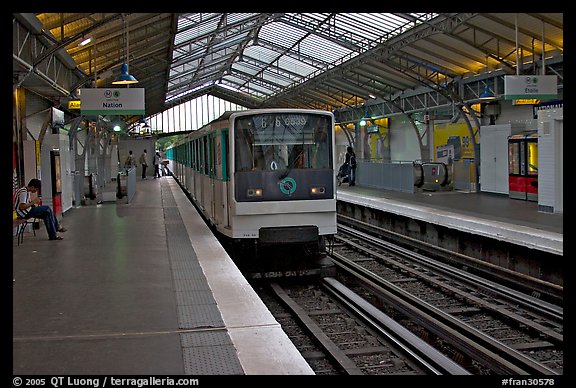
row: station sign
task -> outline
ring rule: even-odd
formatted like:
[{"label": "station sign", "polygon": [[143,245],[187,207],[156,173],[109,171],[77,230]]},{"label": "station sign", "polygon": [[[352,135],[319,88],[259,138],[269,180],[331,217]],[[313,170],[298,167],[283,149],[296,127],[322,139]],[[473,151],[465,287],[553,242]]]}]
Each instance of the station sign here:
[{"label": "station sign", "polygon": [[533,98],[540,99],[551,99],[557,97],[557,75],[520,75],[512,76],[508,75],[504,77],[504,96],[506,100],[527,99]]},{"label": "station sign", "polygon": [[536,105],[540,103],[541,101],[540,99],[534,98],[525,98],[523,99],[516,99],[512,101],[512,105]]},{"label": "station sign", "polygon": [[89,88],[87,89],[80,89],[81,115],[145,115],[145,107],[144,88]]},{"label": "station sign", "polygon": [[77,110],[81,108],[81,104],[80,100],[69,100],[68,103],[68,109],[73,110]]}]

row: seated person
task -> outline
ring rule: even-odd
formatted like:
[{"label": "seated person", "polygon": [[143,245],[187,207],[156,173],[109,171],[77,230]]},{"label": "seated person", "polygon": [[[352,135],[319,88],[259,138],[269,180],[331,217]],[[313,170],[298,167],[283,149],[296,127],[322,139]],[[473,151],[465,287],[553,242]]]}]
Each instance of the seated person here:
[{"label": "seated person", "polygon": [[38,218],[43,220],[48,234],[49,240],[62,240],[63,238],[58,235],[57,232],[64,232],[67,230],[60,226],[57,219],[52,210],[49,206],[39,205],[41,201],[41,197],[31,198],[31,194],[35,194],[39,192],[41,188],[41,181],[35,178],[30,180],[27,186],[19,189],[15,195],[15,202],[14,206],[18,216],[23,219]]}]

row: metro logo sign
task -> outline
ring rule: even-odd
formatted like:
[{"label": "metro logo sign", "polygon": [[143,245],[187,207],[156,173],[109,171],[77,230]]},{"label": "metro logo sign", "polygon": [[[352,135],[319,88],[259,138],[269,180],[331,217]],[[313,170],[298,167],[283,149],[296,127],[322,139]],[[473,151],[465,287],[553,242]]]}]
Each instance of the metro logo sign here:
[{"label": "metro logo sign", "polygon": [[145,115],[145,107],[144,88],[124,88],[120,89],[102,88],[94,88],[90,89],[80,89],[81,115]]},{"label": "metro logo sign", "polygon": [[557,97],[557,75],[519,75],[515,76],[504,76],[504,96],[506,100],[511,100],[532,98],[545,99],[552,99]]}]

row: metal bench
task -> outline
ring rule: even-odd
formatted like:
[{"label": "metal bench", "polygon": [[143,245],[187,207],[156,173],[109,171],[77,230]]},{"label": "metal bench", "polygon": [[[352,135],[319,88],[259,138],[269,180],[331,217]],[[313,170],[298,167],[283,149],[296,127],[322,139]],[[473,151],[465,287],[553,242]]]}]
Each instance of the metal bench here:
[{"label": "metal bench", "polygon": [[39,220],[35,218],[24,219],[22,218],[13,218],[13,228],[17,228],[17,232],[16,233],[18,245],[19,246],[22,242],[23,244],[24,232],[26,228],[29,224],[32,225],[32,230],[34,234],[35,237],[36,235],[34,225]]},{"label": "metal bench", "polygon": [[16,236],[17,236],[18,245],[20,245],[23,240],[23,234],[25,229],[28,224],[28,220],[22,219],[15,219],[17,220],[13,220],[13,228],[17,228]]}]

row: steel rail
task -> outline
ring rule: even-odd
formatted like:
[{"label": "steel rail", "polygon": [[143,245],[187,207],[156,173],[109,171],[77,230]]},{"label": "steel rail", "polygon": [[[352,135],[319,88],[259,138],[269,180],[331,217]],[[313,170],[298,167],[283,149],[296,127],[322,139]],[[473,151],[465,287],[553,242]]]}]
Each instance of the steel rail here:
[{"label": "steel rail", "polygon": [[[450,263],[469,266],[468,273],[478,273],[485,278],[495,278],[499,282],[506,282],[511,285],[527,294],[535,291],[547,297],[556,304],[561,304],[563,293],[563,286],[549,282],[518,272],[457,252],[422,241],[412,237],[403,235],[396,232],[387,230],[343,215],[338,215],[339,223],[337,228],[346,231],[351,229],[360,231],[365,230],[369,230],[372,235],[375,233],[388,238],[404,246],[414,247],[425,251]],[[342,221],[354,226],[354,229],[344,225]]]},{"label": "steel rail", "polygon": [[332,258],[338,267],[361,280],[370,288],[398,310],[437,335],[446,340],[453,346],[469,356],[491,367],[496,372],[502,374],[535,375],[558,375],[555,371],[529,358],[474,328],[445,313],[436,307],[406,292],[397,286],[374,274],[357,264],[336,253],[332,253]]},{"label": "steel rail", "polygon": [[[367,240],[378,247],[386,250],[395,254],[400,254],[417,262],[421,265],[431,269],[448,277],[455,278],[460,282],[476,289],[482,290],[490,294],[494,294],[510,303],[519,305],[531,311],[541,314],[542,318],[551,321],[559,323],[563,323],[563,308],[561,307],[533,297],[470,273],[450,266],[440,265],[437,261],[389,242],[380,240],[373,236],[362,233],[350,228],[343,227],[346,232]],[[528,320],[525,324],[545,334],[557,343],[563,343],[563,335]],[[501,314],[505,314],[518,321],[522,321],[521,317],[516,314],[503,312],[501,308],[496,308],[495,311]],[[370,253],[366,248],[359,245],[348,242],[346,244],[352,244],[355,248],[363,250],[367,253]],[[476,298],[481,303],[486,305]]]},{"label": "steel rail", "polygon": [[296,319],[303,325],[310,335],[312,335],[318,344],[326,351],[330,358],[338,364],[347,375],[361,375],[365,374],[358,367],[323,331],[310,317],[303,308],[298,305],[293,299],[289,297],[280,285],[276,283],[270,283],[270,287],[286,307],[294,314]]},{"label": "steel rail", "polygon": [[338,281],[331,277],[325,277],[321,281],[324,286],[342,303],[358,315],[382,336],[399,347],[404,352],[432,373],[438,375],[470,375],[471,373],[434,348],[398,323]]}]

